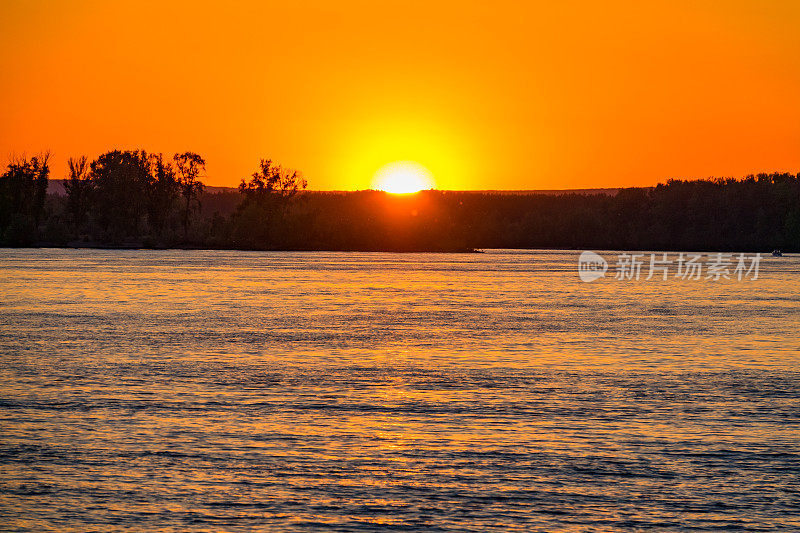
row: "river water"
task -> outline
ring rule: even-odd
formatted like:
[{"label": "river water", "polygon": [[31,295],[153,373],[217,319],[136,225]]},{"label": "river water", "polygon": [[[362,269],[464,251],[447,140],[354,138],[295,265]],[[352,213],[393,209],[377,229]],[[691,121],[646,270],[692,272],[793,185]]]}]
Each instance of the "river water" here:
[{"label": "river water", "polygon": [[481,254],[283,253],[216,251],[26,250],[0,250],[0,531],[211,531],[292,530],[559,531],[798,531],[800,520],[800,257],[763,258],[756,280],[614,279],[613,274],[587,284],[578,278],[578,251],[491,251]]}]

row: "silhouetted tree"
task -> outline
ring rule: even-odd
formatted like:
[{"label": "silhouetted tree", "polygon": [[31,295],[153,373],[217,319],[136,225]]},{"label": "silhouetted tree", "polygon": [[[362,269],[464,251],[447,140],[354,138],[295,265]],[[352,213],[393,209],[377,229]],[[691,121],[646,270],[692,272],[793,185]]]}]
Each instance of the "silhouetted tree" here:
[{"label": "silhouetted tree", "polygon": [[307,182],[297,171],[285,169],[269,160],[261,159],[258,172],[253,173],[250,181],[241,180],[239,191],[244,196],[237,210],[233,239],[247,246],[256,247],[273,247],[281,233],[285,234],[287,228],[281,228],[280,224],[292,199],[301,191],[307,187]]},{"label": "silhouetted tree", "polygon": [[258,171],[252,174],[251,180],[247,183],[243,178],[239,186],[239,190],[245,197],[245,202],[264,204],[273,201],[283,201],[291,198],[307,187],[307,182],[298,171],[283,168],[278,165],[273,165],[271,160],[261,159]]},{"label": "silhouetted tree", "polygon": [[5,243],[13,245],[23,245],[32,244],[36,239],[37,230],[43,214],[47,191],[49,171],[49,152],[40,156],[14,161],[9,164],[6,171],[0,178],[0,240]]},{"label": "silhouetted tree", "polygon": [[152,238],[161,239],[166,224],[172,213],[179,193],[180,185],[176,178],[175,172],[170,162],[165,162],[161,154],[150,154],[149,162],[150,177],[147,190],[148,196],[148,220]]},{"label": "silhouetted tree", "polygon": [[90,166],[90,176],[94,186],[94,210],[98,223],[107,233],[106,238],[114,242],[127,238],[138,238],[146,210],[150,180],[150,159],[145,151],[120,151],[116,150],[100,155]]},{"label": "silhouetted tree", "polygon": [[86,156],[82,156],[76,159],[71,157],[68,161],[69,174],[68,179],[64,181],[64,186],[67,196],[67,211],[77,233],[79,233],[86,219],[91,207],[93,183],[89,176],[89,165]]},{"label": "silhouetted tree", "polygon": [[176,163],[177,169],[177,176],[181,194],[184,200],[182,216],[184,229],[184,238],[187,237],[192,208],[193,204],[196,204],[197,210],[200,211],[200,199],[204,191],[204,184],[198,180],[201,171],[205,171],[205,160],[196,153],[188,152],[180,154],[175,154],[173,159]]}]

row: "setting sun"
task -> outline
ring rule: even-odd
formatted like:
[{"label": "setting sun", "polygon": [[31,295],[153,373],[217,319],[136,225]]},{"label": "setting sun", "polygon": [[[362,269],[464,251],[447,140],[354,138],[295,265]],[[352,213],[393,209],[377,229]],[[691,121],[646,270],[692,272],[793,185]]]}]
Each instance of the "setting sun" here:
[{"label": "setting sun", "polygon": [[410,161],[398,161],[386,165],[380,168],[375,174],[373,181],[374,188],[391,193],[398,194],[404,194],[413,193],[427,189],[431,189],[435,187],[433,177],[429,170],[417,163]]}]

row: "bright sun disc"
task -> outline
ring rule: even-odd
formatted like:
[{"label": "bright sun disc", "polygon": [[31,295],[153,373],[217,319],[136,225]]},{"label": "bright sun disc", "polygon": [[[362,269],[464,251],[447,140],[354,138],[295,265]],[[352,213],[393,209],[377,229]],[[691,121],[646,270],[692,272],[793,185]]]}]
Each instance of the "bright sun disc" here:
[{"label": "bright sun disc", "polygon": [[395,194],[406,194],[434,188],[434,182],[432,174],[426,168],[419,164],[411,161],[398,161],[386,165],[380,168],[375,174],[373,181],[373,188]]}]

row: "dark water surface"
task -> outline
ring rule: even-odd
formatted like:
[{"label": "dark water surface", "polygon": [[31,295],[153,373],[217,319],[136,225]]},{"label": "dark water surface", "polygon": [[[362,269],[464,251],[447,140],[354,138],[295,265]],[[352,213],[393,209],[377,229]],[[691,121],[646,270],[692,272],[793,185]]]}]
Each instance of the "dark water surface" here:
[{"label": "dark water surface", "polygon": [[0,250],[0,529],[14,531],[247,531],[251,530],[606,531],[799,531],[800,517],[800,258],[766,258],[756,281],[579,281],[576,252],[490,252],[483,254],[264,253],[192,251]]}]

